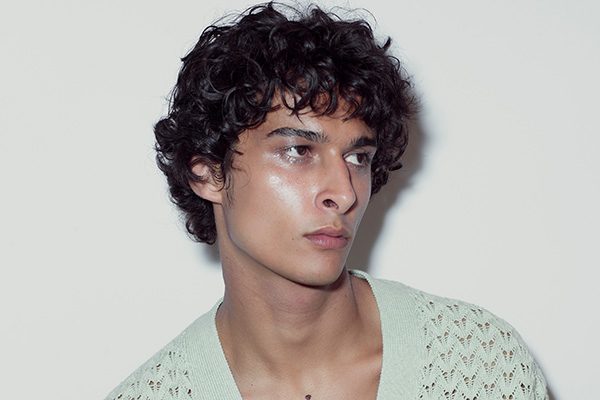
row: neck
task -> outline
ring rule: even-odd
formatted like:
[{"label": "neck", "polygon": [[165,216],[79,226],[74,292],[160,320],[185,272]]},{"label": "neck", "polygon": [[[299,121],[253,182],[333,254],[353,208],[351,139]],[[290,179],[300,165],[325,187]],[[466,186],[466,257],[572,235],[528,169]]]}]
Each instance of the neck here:
[{"label": "neck", "polygon": [[320,394],[320,397],[335,398],[334,394],[341,390],[345,399],[356,395],[347,388],[357,388],[348,383],[348,379],[355,381],[368,394],[363,398],[369,398],[377,389],[381,366],[382,342],[378,308],[368,283],[362,279],[351,276],[344,267],[339,275],[330,284],[315,286],[300,284],[253,264],[235,262],[226,252],[222,252],[223,272],[226,288],[223,302],[218,310],[216,320],[219,337],[230,368],[244,399],[269,398],[278,390],[276,398],[290,398],[291,394]]},{"label": "neck", "polygon": [[366,343],[364,338],[374,337],[379,345],[379,334],[371,335],[373,327],[379,330],[378,313],[367,283],[358,278],[352,278],[345,268],[334,283],[323,287],[309,287],[279,278],[254,280],[239,269],[230,274],[228,269],[224,266],[226,290],[223,302],[217,314],[217,327],[224,350],[232,371],[254,371],[258,374],[286,377],[304,375],[306,371],[315,371],[315,366],[334,369],[352,360],[360,349],[355,343]]},{"label": "neck", "polygon": [[293,365],[298,365],[298,360],[306,357],[314,360],[315,354],[329,360],[344,344],[344,337],[350,339],[360,326],[360,315],[355,292],[349,275],[345,269],[336,282],[324,287],[310,287],[287,281],[279,276],[273,279],[280,282],[267,281],[253,282],[249,280],[242,282],[226,279],[226,290],[223,303],[217,316],[217,325],[220,333],[227,342],[236,344],[235,348],[231,345],[232,353],[236,353],[235,349],[244,349],[243,354],[252,355],[253,362],[260,361],[280,371],[291,359],[295,360]]}]

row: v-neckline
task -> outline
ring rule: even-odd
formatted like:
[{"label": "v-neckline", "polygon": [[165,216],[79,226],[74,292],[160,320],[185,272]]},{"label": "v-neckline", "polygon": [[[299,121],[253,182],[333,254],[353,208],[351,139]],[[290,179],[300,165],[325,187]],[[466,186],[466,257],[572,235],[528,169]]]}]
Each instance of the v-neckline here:
[{"label": "v-neckline", "polygon": [[[408,296],[398,295],[398,289],[405,286],[395,282],[374,280],[365,272],[358,270],[348,270],[352,275],[366,281],[371,288],[379,313],[383,348],[381,368],[376,400],[395,398],[413,398],[416,393],[415,385],[418,380],[418,367],[408,361],[414,362],[420,358],[415,339],[417,332],[415,321],[416,316],[414,302]],[[196,391],[202,392],[202,398],[237,400],[243,400],[224,352],[216,327],[216,313],[223,299],[220,299],[209,313],[199,319],[210,318],[211,321],[197,321],[186,334],[186,345],[188,351],[191,370],[189,374]],[[204,373],[194,373],[195,369],[209,370]]]}]

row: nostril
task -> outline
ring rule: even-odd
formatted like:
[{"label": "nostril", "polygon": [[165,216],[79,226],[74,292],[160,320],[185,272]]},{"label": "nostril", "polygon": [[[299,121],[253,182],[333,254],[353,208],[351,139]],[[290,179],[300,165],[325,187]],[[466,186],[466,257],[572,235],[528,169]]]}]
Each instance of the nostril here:
[{"label": "nostril", "polygon": [[328,208],[339,208],[337,204],[332,200],[331,199],[327,199],[323,201],[324,206]]}]

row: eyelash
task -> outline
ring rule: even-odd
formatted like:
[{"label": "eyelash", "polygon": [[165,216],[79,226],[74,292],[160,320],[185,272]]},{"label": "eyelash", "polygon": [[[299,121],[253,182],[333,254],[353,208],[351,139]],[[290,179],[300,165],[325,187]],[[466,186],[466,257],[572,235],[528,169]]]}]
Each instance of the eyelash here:
[{"label": "eyelash", "polygon": [[[310,146],[302,145],[295,145],[291,146],[288,146],[281,149],[281,153],[284,158],[288,161],[292,163],[299,163],[307,161],[310,157],[306,156],[311,152]],[[358,164],[349,162],[354,168],[361,169],[370,166],[373,157],[371,153],[365,152],[359,152],[357,153],[352,153],[345,156],[345,159],[352,156],[364,157],[363,163]],[[293,150],[299,156],[293,156],[288,153]]]},{"label": "eyelash", "polygon": [[372,161],[372,155],[369,153],[364,152],[360,152],[358,153],[353,153],[347,156],[347,157],[354,156],[360,156],[364,157],[364,161],[362,163],[358,164],[350,163],[357,168],[364,168],[370,166]]},{"label": "eyelash", "polygon": [[[291,145],[293,146],[288,146],[282,149],[282,154],[288,161],[293,162],[302,162],[306,159],[305,154],[311,151],[310,147],[305,145]],[[293,156],[288,153],[294,149],[298,156]],[[300,151],[307,152],[304,154],[300,154]]]}]

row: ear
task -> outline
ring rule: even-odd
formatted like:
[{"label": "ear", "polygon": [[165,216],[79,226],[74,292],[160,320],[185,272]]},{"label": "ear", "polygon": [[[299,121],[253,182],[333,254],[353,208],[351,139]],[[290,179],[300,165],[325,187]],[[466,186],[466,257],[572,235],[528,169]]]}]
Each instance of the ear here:
[{"label": "ear", "polygon": [[190,186],[196,195],[213,203],[221,204],[224,196],[223,185],[214,178],[213,170],[205,163],[201,162],[197,162],[192,165],[191,170],[199,179],[189,181]]}]

